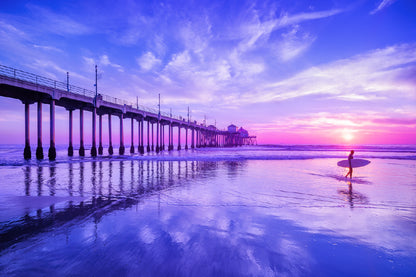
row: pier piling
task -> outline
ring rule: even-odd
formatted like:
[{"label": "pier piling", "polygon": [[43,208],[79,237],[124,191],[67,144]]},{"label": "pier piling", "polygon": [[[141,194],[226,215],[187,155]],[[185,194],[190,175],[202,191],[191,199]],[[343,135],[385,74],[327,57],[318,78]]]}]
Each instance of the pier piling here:
[{"label": "pier piling", "polygon": [[144,154],[144,119],[142,116],[140,123],[141,121],[140,128],[140,139],[139,137],[140,145],[140,154]]},{"label": "pier piling", "polygon": [[99,114],[99,142],[98,153],[99,155],[103,155],[103,151],[102,138],[102,114]]},{"label": "pier piling", "polygon": [[80,112],[80,141],[79,156],[85,156],[84,140],[83,135],[83,110],[81,107]]},{"label": "pier piling", "polygon": [[42,140],[42,103],[39,101],[37,105],[37,142],[36,157],[38,160],[42,160],[44,157],[43,153]]},{"label": "pier piling", "polygon": [[134,154],[135,150],[134,149],[134,119],[132,116],[131,121],[131,142],[130,153],[133,154]]},{"label": "pier piling", "polygon": [[96,107],[94,107],[92,113],[92,142],[91,155],[92,157],[96,157],[97,156],[96,139]]},{"label": "pier piling", "polygon": [[69,109],[69,139],[68,152],[68,156],[72,157],[73,155],[73,122],[73,109]]},{"label": "pier piling", "polygon": [[150,138],[149,133],[150,125],[149,127],[150,123],[148,119],[147,124],[147,152],[150,152]]},{"label": "pier piling", "polygon": [[124,142],[123,125],[123,116],[124,118],[123,114],[120,114],[120,142],[119,151],[119,155],[124,155],[125,151]]},{"label": "pier piling", "polygon": [[108,151],[109,155],[113,155],[112,137],[112,129],[111,118],[111,114],[108,114],[108,120],[109,136],[109,146]]},{"label": "pier piling", "polygon": [[56,100],[52,99],[50,105],[50,145],[48,153],[48,156],[49,160],[54,161],[56,158],[55,138],[55,101]]},{"label": "pier piling", "polygon": [[24,159],[27,160],[31,159],[30,139],[30,124],[29,103],[27,102],[25,102],[25,142],[24,155]]}]

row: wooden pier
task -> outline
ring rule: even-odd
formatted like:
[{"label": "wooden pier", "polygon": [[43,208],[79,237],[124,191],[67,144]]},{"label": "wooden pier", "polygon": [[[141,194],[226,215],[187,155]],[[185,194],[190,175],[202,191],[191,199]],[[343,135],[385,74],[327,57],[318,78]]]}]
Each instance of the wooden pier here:
[{"label": "wooden pier", "polygon": [[[92,145],[90,151],[91,156],[103,155],[103,147],[102,116],[108,116],[108,134],[109,138],[108,153],[113,156],[114,152],[112,142],[113,131],[110,119],[115,116],[120,119],[120,127],[118,131],[120,138],[119,155],[125,155],[124,133],[123,133],[125,120],[130,120],[131,135],[129,153],[135,153],[134,141],[137,141],[137,151],[141,154],[152,151],[160,152],[166,150],[165,144],[166,128],[168,129],[168,151],[174,150],[173,128],[177,128],[177,150],[181,150],[181,129],[185,131],[185,148],[214,147],[236,146],[246,144],[252,144],[255,137],[248,137],[238,132],[230,132],[226,130],[220,130],[213,126],[206,126],[195,121],[176,116],[150,108],[138,105],[127,101],[102,94],[63,82],[57,81],[20,70],[0,65],[0,96],[18,99],[25,105],[25,138],[24,159],[31,159],[30,131],[29,124],[30,120],[29,105],[37,104],[37,136],[36,159],[44,159],[42,136],[42,109],[44,104],[49,105],[50,121],[50,138],[48,156],[50,160],[56,160],[55,133],[55,106],[63,107],[68,111],[69,121],[68,156],[74,156],[73,139],[73,112],[78,110],[80,122],[79,139],[79,156],[85,156],[84,135],[84,111],[92,113]],[[96,139],[97,127],[97,115],[98,117],[98,144]],[[146,148],[144,137],[145,127],[147,135]],[[191,141],[188,146],[188,137]]]}]

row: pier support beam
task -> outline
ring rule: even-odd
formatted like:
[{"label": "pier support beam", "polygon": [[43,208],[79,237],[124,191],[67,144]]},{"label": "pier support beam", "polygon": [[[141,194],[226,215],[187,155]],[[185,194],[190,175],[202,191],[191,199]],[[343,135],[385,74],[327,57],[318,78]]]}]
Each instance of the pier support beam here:
[{"label": "pier support beam", "polygon": [[150,134],[149,136],[150,128],[150,123],[151,122],[147,121],[147,152],[150,152]]},{"label": "pier support beam", "polygon": [[99,155],[103,155],[103,151],[102,138],[102,114],[100,114],[99,117],[99,142],[98,153]]},{"label": "pier support beam", "polygon": [[138,123],[137,128],[137,153],[140,153],[140,118],[137,119],[137,125]]},{"label": "pier support beam", "polygon": [[80,141],[79,156],[85,156],[84,140],[83,137],[83,110],[81,107],[80,112]]},{"label": "pier support beam", "polygon": [[69,109],[69,141],[68,152],[68,156],[72,157],[73,155],[73,110],[71,109]]},{"label": "pier support beam", "polygon": [[177,150],[181,150],[181,144],[180,129],[181,129],[179,125],[178,127],[178,145]]},{"label": "pier support beam", "polygon": [[186,131],[185,136],[185,150],[188,150],[188,127],[186,127],[185,130]]},{"label": "pier support beam", "polygon": [[[132,116],[131,121],[131,142],[130,153],[133,154],[135,152],[134,147],[134,120]],[[140,127],[140,124],[139,125]]]},{"label": "pier support beam", "polygon": [[124,155],[125,151],[124,142],[123,125],[123,121],[124,117],[123,114],[120,114],[120,140],[119,155]]},{"label": "pier support beam", "polygon": [[161,136],[160,141],[160,145],[161,151],[165,150],[164,143],[164,126],[161,122],[160,128],[160,132]]},{"label": "pier support beam", "polygon": [[108,120],[109,136],[109,146],[108,151],[109,155],[113,155],[112,137],[112,129],[111,114],[108,114]]},{"label": "pier support beam", "polygon": [[169,130],[168,131],[168,138],[169,136],[168,143],[168,151],[171,151],[172,149],[172,139],[171,141],[172,136],[172,132],[171,127],[172,129],[172,125],[171,122],[168,126]]},{"label": "pier support beam", "polygon": [[194,128],[192,128],[191,141],[191,148],[194,149],[195,148],[194,141]]},{"label": "pier support beam", "polygon": [[140,128],[141,130],[139,139],[140,141],[140,153],[143,154],[144,154],[144,118],[141,118],[141,123]]},{"label": "pier support beam", "polygon": [[94,107],[92,113],[92,142],[91,155],[92,157],[96,157],[97,156],[96,139],[96,107]]},{"label": "pier support beam", "polygon": [[152,140],[152,145],[151,150],[154,151],[155,150],[154,147],[154,130],[153,123],[151,123],[151,130],[152,128],[151,132]]},{"label": "pier support beam", "polygon": [[38,160],[42,160],[44,157],[43,153],[42,140],[42,103],[39,101],[37,105],[37,142],[36,157]]},{"label": "pier support beam", "polygon": [[156,153],[159,153],[159,122],[158,120],[156,127]]},{"label": "pier support beam", "polygon": [[25,105],[25,142],[24,155],[24,159],[27,160],[31,159],[30,139],[30,122],[29,107],[29,103],[26,102]]},{"label": "pier support beam", "polygon": [[56,100],[52,99],[50,105],[50,145],[48,153],[49,160],[54,161],[56,158],[55,137],[55,101]]}]

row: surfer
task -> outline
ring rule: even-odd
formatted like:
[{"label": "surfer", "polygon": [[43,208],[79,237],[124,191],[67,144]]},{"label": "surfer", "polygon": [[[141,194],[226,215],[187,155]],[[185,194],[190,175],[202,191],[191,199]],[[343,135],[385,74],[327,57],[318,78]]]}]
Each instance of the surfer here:
[{"label": "surfer", "polygon": [[349,169],[349,170],[345,177],[348,177],[346,176],[350,175],[350,179],[352,179],[352,172],[353,172],[352,168],[352,164],[351,164],[352,162],[354,151],[355,150],[351,150],[351,151],[348,157]]}]

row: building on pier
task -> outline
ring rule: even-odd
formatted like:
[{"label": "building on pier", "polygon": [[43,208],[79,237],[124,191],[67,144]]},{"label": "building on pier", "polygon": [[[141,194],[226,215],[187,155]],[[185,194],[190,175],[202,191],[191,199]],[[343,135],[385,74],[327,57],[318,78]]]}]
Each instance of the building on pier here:
[{"label": "building on pier", "polygon": [[250,136],[247,130],[246,130],[242,127],[238,128],[236,125],[232,124],[227,127],[228,132],[225,145],[228,146],[236,146],[249,145],[253,145],[257,144],[256,137],[257,136]]}]

